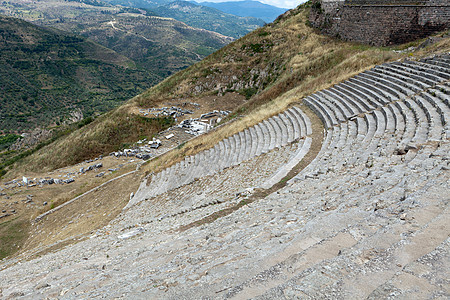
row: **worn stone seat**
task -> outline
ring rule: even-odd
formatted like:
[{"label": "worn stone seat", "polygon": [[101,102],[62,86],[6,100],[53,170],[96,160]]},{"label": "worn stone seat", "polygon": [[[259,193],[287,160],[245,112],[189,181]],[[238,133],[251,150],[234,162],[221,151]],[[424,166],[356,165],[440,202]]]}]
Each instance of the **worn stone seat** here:
[{"label": "worn stone seat", "polygon": [[333,102],[329,101],[319,93],[317,93],[310,96],[313,98],[327,109],[328,109],[329,113],[332,117],[334,125],[346,121],[347,119],[344,114],[342,110],[339,106]]},{"label": "worn stone seat", "polygon": [[284,146],[290,143],[295,140],[294,133],[294,125],[291,120],[287,115],[285,111],[283,114],[282,112],[279,116],[280,119],[283,124],[282,126],[286,128],[286,135],[285,139],[283,147]]},{"label": "worn stone seat", "polygon": [[327,93],[348,107],[355,115],[364,111],[364,108],[360,107],[357,103],[354,102],[352,98],[343,93],[337,89],[335,89],[336,86],[329,89],[322,91],[325,93]]},{"label": "worn stone seat", "polygon": [[433,73],[427,72],[427,68],[419,68],[406,64],[405,64],[401,62],[393,62],[387,65],[382,65],[383,68],[388,68],[391,70],[397,70],[398,72],[402,72],[402,74],[409,74],[414,75],[417,77],[421,78],[421,80],[427,80],[424,82],[431,82],[430,85],[432,85],[440,82],[444,79],[443,78],[435,75]]},{"label": "worn stone seat", "polygon": [[347,106],[343,104],[342,103],[341,101],[337,101],[332,97],[329,94],[325,93],[319,91],[319,92],[316,93],[317,96],[324,100],[328,102],[339,110],[339,114],[343,117],[341,121],[341,122],[348,119],[354,115],[355,114],[350,111],[349,111]]},{"label": "worn stone seat", "polygon": [[328,108],[319,102],[317,102],[315,98],[310,97],[306,97],[304,100],[305,104],[309,106],[311,110],[312,110],[317,114],[324,124],[325,128],[327,129],[337,124],[338,123],[335,116],[334,115]]},{"label": "worn stone seat", "polygon": [[399,87],[404,87],[403,91],[409,95],[412,94],[422,91],[424,89],[430,87],[428,86],[422,86],[421,82],[416,81],[411,78],[405,79],[407,78],[400,78],[400,79],[392,74],[386,71],[384,72],[380,72],[380,71],[376,69],[372,69],[365,72],[365,73],[373,77],[377,78],[382,78],[387,81],[395,84]]},{"label": "worn stone seat", "polygon": [[423,72],[418,72],[411,69],[407,71],[398,67],[397,65],[391,64],[385,64],[376,67],[375,69],[376,71],[387,72],[393,76],[411,83],[417,82],[417,83],[421,84],[422,89],[424,89],[432,86],[441,81],[435,80],[432,76],[428,76]]},{"label": "worn stone seat", "polygon": [[375,109],[376,106],[373,105],[364,98],[359,97],[358,94],[355,93],[353,89],[353,88],[348,84],[353,82],[357,83],[357,79],[356,78],[352,78],[347,81],[339,84],[335,86],[335,88],[345,95],[360,107],[360,112],[364,112]]},{"label": "worn stone seat", "polygon": [[449,80],[450,76],[448,69],[435,65],[422,62],[417,62],[406,61],[402,62],[402,65],[413,69],[423,71],[428,73],[439,77],[443,80]]}]

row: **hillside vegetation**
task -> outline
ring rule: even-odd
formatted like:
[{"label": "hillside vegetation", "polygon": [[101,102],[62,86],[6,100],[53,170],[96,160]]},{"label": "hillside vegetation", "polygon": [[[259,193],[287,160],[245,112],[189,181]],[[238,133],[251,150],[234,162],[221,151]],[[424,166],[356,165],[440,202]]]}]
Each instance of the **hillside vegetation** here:
[{"label": "hillside vegetation", "polygon": [[[150,171],[158,167],[173,163],[185,156],[210,147],[217,141],[280,111],[290,104],[313,92],[330,86],[374,65],[408,56],[419,56],[431,52],[445,51],[449,49],[449,39],[443,39],[439,42],[414,53],[386,48],[378,48],[343,42],[317,33],[307,25],[308,3],[286,13],[274,22],[221,49],[202,61],[168,78],[153,88],[133,99],[123,106],[99,118],[89,125],[46,147],[22,162],[29,169],[53,169],[117,148],[144,133],[135,131],[140,119],[133,117],[133,111],[140,107],[151,107],[172,99],[189,99],[193,101],[209,95],[216,95],[219,102],[229,93],[238,92],[246,95],[249,100],[242,107],[237,107],[230,118],[239,118],[230,125],[194,140],[145,167]],[[109,138],[100,139],[105,133]]]},{"label": "hillside vegetation", "polygon": [[0,97],[0,132],[21,132],[31,130],[38,126],[52,126],[59,125],[67,121],[77,121],[81,118],[86,117],[107,111],[133,96],[143,91],[159,81],[160,77],[141,69],[137,69],[134,62],[112,50],[103,47],[83,37],[42,28],[18,19],[0,16]]},{"label": "hillside vegetation", "polygon": [[[110,49],[134,61],[137,66],[157,75],[162,79],[197,62],[232,41],[232,37],[215,32],[208,31],[203,28],[196,28],[189,26],[184,23],[148,10],[130,7],[115,6],[103,1],[67,1],[59,0],[33,1],[5,0],[0,8],[0,13],[6,15],[20,18],[38,25],[55,28],[87,37]],[[240,35],[249,32],[262,23],[247,25],[243,23],[235,24],[237,16],[230,16],[221,24],[232,31],[238,30]],[[203,12],[184,14],[183,15],[192,19],[199,19]]]}]

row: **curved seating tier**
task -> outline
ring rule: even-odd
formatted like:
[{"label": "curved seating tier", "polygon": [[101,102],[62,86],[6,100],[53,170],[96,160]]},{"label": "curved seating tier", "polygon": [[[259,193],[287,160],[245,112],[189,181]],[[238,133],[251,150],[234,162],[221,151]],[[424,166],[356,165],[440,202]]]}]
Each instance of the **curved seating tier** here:
[{"label": "curved seating tier", "polygon": [[[385,64],[306,98],[304,102],[321,118],[326,128],[323,143],[316,158],[282,188],[228,214],[230,205],[246,199],[247,187],[268,187],[281,180],[288,170],[309,149],[311,125],[298,108],[294,107],[271,119],[260,123],[220,142],[211,149],[186,158],[181,162],[152,176],[148,186],[144,183],[140,190],[143,199],[151,194],[159,194],[151,201],[143,201],[121,214],[106,227],[97,231],[87,238],[56,251],[41,252],[40,256],[13,262],[0,270],[0,292],[5,297],[41,298],[46,297],[84,298],[209,299],[249,298],[256,299],[362,299],[399,298],[425,299],[448,294],[448,255],[450,248],[448,221],[450,217],[448,190],[450,179],[450,83],[449,54],[416,62],[407,61]],[[211,214],[225,212],[212,222]],[[282,147],[277,151],[269,151],[277,146]]]},{"label": "curved seating tier", "polygon": [[[188,156],[182,161],[158,173],[153,175],[141,184],[141,186],[133,199],[127,206],[127,208],[145,199],[159,195],[171,190],[190,183],[197,179],[220,172],[227,168],[241,164],[243,162],[268,152],[276,148],[281,148],[299,139],[311,134],[311,122],[304,112],[295,106],[276,116],[272,117],[245,130],[235,134],[221,141],[212,148],[201,152],[193,156]],[[303,143],[299,144],[299,150],[302,153],[308,152],[310,141],[308,141],[303,148]],[[297,153],[293,155],[293,159],[298,161],[301,155]],[[273,181],[269,181],[266,185]]]}]

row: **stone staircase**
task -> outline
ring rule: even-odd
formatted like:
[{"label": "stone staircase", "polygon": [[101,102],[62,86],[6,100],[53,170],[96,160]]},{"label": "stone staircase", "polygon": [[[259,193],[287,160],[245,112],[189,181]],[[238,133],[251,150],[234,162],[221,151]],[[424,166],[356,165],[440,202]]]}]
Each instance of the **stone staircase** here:
[{"label": "stone staircase", "polygon": [[41,297],[79,298],[224,299],[313,299],[448,298],[449,240],[448,236],[450,164],[449,122],[450,114],[450,55],[441,55],[418,62],[406,61],[381,65],[325,90],[302,99],[322,120],[326,129],[321,149],[315,159],[280,189],[214,221],[180,231],[183,227],[246,199],[254,187],[271,188],[308,152],[314,132],[308,118],[297,106],[221,141],[215,146],[148,178],[126,210],[114,221],[85,240],[55,252],[18,264],[3,263],[4,269],[0,271],[0,297],[19,296],[31,299]]}]

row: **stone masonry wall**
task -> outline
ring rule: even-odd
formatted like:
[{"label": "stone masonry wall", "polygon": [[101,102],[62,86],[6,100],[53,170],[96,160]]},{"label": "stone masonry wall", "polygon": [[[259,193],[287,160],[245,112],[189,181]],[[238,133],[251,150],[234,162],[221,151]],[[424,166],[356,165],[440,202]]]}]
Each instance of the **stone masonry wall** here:
[{"label": "stone masonry wall", "polygon": [[311,24],[323,32],[346,40],[359,42],[367,44],[382,46],[404,43],[425,37],[435,32],[444,30],[450,28],[450,1],[446,0],[417,1],[393,0],[388,1],[374,0],[347,0],[345,1],[315,0],[312,4],[310,19]]}]

